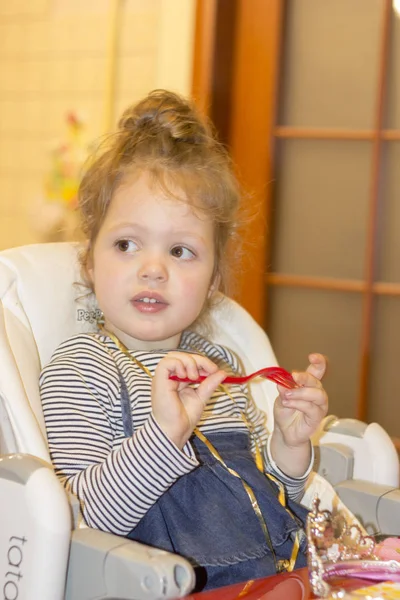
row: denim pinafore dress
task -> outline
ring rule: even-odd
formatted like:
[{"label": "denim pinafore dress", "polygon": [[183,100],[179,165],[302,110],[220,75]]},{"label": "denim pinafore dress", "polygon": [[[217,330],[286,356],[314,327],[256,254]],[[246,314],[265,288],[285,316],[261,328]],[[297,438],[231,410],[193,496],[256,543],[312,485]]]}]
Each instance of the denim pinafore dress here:
[{"label": "denim pinafore dress", "polygon": [[[255,495],[267,526],[275,553],[274,557],[242,481],[233,475],[215,458],[206,445],[195,434],[189,439],[200,464],[193,471],[177,480],[156,502],[127,537],[134,540],[184,556],[192,563],[196,573],[196,591],[214,588],[239,582],[268,576],[276,573],[276,560],[290,559],[297,532],[300,540],[300,546],[296,561],[295,568],[306,566],[306,538],[303,529],[308,510],[288,499],[287,506],[292,514],[278,501],[278,487],[265,476],[257,467],[251,452],[249,435],[245,432],[229,433],[210,433],[207,438],[218,452],[228,467],[235,470],[250,487]],[[130,400],[125,381],[120,373],[122,414],[125,436],[130,437],[133,432]]]}]

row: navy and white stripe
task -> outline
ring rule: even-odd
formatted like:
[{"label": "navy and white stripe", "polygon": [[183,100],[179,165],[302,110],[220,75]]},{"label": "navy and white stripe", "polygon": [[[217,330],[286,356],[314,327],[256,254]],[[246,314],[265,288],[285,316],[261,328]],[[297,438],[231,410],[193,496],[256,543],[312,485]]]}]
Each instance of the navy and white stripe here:
[{"label": "navy and white stripe", "polygon": [[[122,535],[129,533],[157,500],[178,479],[199,465],[189,441],[181,451],[171,442],[158,425],[151,412],[151,379],[104,334],[79,334],[62,343],[54,354],[50,363],[43,369],[40,379],[41,396],[51,458],[57,474],[65,486],[79,498],[87,525]],[[258,444],[263,450],[265,468],[284,483],[291,498],[301,499],[309,471],[301,478],[295,479],[285,476],[271,459],[268,448],[268,436],[265,426],[265,414],[256,407],[245,386],[229,386],[235,402],[222,391],[217,391],[208,403],[198,426],[202,433],[240,431],[247,429],[241,413],[246,415]],[[241,371],[238,359],[226,348],[211,343],[196,333],[186,332],[182,335],[181,350],[204,353],[223,368],[234,372]],[[134,435],[130,438],[124,438],[120,399],[120,382],[118,369],[122,372],[131,400]],[[153,373],[166,351],[135,351],[133,355]]]}]

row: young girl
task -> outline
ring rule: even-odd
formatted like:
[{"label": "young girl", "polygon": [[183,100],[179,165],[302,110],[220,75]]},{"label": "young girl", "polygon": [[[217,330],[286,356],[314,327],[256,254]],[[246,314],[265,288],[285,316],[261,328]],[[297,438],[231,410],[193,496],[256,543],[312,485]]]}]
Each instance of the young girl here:
[{"label": "young girl", "polygon": [[[229,349],[210,342],[198,332],[218,291],[225,289],[227,243],[235,229],[239,192],[227,154],[212,135],[209,128],[187,101],[167,91],[156,91],[125,112],[109,144],[88,168],[80,188],[80,206],[89,245],[81,258],[84,274],[105,317],[96,334],[78,334],[61,344],[41,374],[40,386],[50,452],[56,472],[65,486],[79,498],[87,525],[128,537],[187,557],[196,568],[199,588],[212,588],[305,565],[306,542],[303,527],[307,511],[299,504],[312,463],[310,437],[327,412],[327,397],[320,381],[326,367],[323,356],[315,354],[307,371],[292,374],[299,387],[290,390],[280,387],[274,410],[276,427],[269,438],[265,428],[265,415],[258,410],[244,385],[221,386],[226,374],[241,371],[238,359]],[[197,385],[171,380],[170,375],[196,380],[200,374],[207,377]]]}]

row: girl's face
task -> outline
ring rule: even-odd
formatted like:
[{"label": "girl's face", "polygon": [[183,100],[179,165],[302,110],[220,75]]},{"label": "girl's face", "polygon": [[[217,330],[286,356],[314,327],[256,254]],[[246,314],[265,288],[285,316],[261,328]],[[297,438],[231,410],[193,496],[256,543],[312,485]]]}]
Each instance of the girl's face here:
[{"label": "girl's face", "polygon": [[115,193],[95,242],[89,271],[99,307],[104,312],[105,328],[116,335],[129,349],[172,349],[178,347],[182,331],[190,327],[199,315],[208,296],[212,293],[214,264],[214,253],[213,224],[211,220],[194,212],[189,205],[167,197],[158,187],[149,186],[147,174],[143,174],[138,178],[121,185]]}]

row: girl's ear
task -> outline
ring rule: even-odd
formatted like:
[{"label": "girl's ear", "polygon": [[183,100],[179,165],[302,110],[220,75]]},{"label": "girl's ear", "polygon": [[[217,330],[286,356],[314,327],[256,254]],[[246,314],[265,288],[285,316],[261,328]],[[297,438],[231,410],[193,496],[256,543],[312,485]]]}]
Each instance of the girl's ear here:
[{"label": "girl's ear", "polygon": [[208,291],[207,298],[210,299],[214,293],[218,291],[220,285],[221,279],[220,275],[218,274],[216,274],[210,286]]},{"label": "girl's ear", "polygon": [[91,284],[93,284],[94,274],[93,254],[91,246],[89,242],[87,250],[86,269],[86,274]]},{"label": "girl's ear", "polygon": [[93,268],[88,265],[87,270],[86,270],[88,278],[90,283],[93,284]]}]

